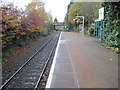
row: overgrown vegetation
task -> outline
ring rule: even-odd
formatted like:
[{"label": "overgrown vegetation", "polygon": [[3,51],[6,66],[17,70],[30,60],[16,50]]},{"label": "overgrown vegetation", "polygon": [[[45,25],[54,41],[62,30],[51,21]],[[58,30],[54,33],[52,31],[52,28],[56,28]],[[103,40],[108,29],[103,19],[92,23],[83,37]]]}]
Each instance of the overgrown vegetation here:
[{"label": "overgrown vegetation", "polygon": [[90,24],[89,23],[88,30],[86,30],[87,34],[90,36],[94,36],[94,23]]},{"label": "overgrown vegetation", "polygon": [[[0,18],[0,20],[2,27],[2,33],[0,35],[2,39],[2,46],[3,50],[5,49],[9,50],[8,49],[15,46],[23,46],[34,40],[35,40],[42,36],[45,36],[50,33],[50,29],[52,28],[52,17],[50,13],[46,13],[44,7],[44,3],[42,1],[38,0],[34,0],[26,6],[26,10],[25,11],[18,9],[12,4],[2,4],[1,8],[2,12],[1,11],[2,18]],[[49,29],[49,32],[48,30],[44,30],[44,27],[48,27],[46,29],[50,28]]]},{"label": "overgrown vegetation", "polygon": [[116,47],[118,48],[120,45],[120,7],[119,3],[115,2],[105,2],[107,3],[103,3],[102,6],[104,7],[105,11],[105,16],[103,17],[105,17],[103,21],[104,25],[103,23],[104,27],[103,25],[104,28],[103,29],[103,39],[105,43],[109,46]]},{"label": "overgrown vegetation", "polygon": [[81,22],[82,24],[82,18],[79,20],[73,20],[77,17],[75,16],[84,16],[85,18],[85,26],[86,30],[89,30],[90,30],[89,33],[90,32],[91,34],[91,31],[90,28],[88,27],[92,25],[90,24],[94,24],[93,23],[96,18],[98,18],[98,10],[101,6],[101,3],[99,2],[71,2],[68,6],[68,8],[66,16],[64,22],[65,20],[65,25],[68,26],[66,27],[70,29],[68,30],[75,31],[79,31],[78,29],[79,27],[78,26]]}]

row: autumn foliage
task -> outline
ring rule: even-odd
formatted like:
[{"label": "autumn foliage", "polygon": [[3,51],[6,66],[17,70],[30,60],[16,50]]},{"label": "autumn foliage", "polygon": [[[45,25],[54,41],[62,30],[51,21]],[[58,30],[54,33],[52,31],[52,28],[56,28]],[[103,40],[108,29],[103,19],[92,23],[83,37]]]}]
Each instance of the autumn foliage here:
[{"label": "autumn foliage", "polygon": [[3,22],[1,23],[2,25],[2,33],[0,35],[2,38],[2,48],[4,48],[14,43],[16,43],[20,41],[31,40],[29,39],[34,38],[40,35],[42,31],[44,26],[45,26],[45,21],[50,22],[46,24],[51,24],[52,20],[52,16],[45,12],[44,5],[44,3],[38,0],[34,0],[34,1],[30,3],[27,5],[25,10],[24,11],[16,8],[13,4],[9,4],[5,5],[5,4],[0,7],[1,8],[1,12],[2,18],[0,18],[0,22]]},{"label": "autumn foliage", "polygon": [[40,16],[34,11],[32,11],[26,16],[28,17],[24,17],[22,20],[22,26],[31,32],[37,31],[41,31],[41,30],[43,27],[44,23],[44,19]]},{"label": "autumn foliage", "polygon": [[19,33],[20,35],[21,22],[21,18],[20,20],[21,16],[20,17],[21,12],[15,8],[14,8],[12,4],[6,6],[2,6],[2,41],[3,47],[4,47],[9,44],[11,44],[13,39],[18,37],[16,37]]}]

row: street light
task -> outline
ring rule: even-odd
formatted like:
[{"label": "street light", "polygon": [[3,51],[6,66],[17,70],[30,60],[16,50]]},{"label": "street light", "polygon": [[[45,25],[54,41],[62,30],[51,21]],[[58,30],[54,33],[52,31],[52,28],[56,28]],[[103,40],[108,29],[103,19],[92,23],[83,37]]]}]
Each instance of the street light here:
[{"label": "street light", "polygon": [[84,16],[75,16],[78,18],[83,18],[82,29],[82,36],[84,36]]}]

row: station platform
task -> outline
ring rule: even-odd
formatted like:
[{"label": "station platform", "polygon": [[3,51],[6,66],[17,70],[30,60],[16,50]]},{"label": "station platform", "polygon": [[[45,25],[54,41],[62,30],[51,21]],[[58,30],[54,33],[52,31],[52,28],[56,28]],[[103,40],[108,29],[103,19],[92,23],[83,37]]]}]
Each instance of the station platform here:
[{"label": "station platform", "polygon": [[56,50],[53,61],[52,65],[48,79],[46,86],[46,88],[118,88],[118,55],[115,53],[108,50],[100,45],[100,41],[98,39],[91,37],[85,36],[83,37],[80,33],[68,32],[61,32]]}]

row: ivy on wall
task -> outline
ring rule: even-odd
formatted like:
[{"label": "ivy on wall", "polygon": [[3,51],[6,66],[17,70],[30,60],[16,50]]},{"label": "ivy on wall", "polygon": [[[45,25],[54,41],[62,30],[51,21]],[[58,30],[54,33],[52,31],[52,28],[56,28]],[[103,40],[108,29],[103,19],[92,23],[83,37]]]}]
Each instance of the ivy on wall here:
[{"label": "ivy on wall", "polygon": [[116,2],[105,2],[101,5],[104,7],[105,12],[104,16],[105,14],[103,22],[103,41],[109,46],[119,47],[120,45],[120,4],[119,6],[120,3]]}]

